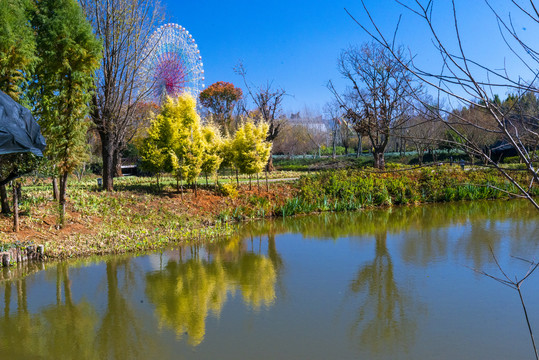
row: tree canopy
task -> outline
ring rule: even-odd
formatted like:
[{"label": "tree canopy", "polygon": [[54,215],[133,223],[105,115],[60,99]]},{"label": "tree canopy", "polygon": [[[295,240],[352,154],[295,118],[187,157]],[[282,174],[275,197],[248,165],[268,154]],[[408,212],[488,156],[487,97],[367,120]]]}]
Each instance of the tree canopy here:
[{"label": "tree canopy", "polygon": [[237,102],[242,99],[243,93],[241,89],[228,82],[218,81],[205,89],[199,94],[200,103],[209,110],[213,118],[213,121],[218,124],[225,135],[233,129],[230,129],[232,118],[232,113]]}]

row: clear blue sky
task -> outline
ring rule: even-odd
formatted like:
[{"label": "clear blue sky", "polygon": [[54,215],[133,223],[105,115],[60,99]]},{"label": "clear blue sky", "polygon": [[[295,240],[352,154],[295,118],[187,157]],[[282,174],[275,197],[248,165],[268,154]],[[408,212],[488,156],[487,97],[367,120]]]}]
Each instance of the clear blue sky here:
[{"label": "clear blue sky", "polygon": [[[336,62],[341,50],[352,44],[360,44],[370,39],[345,12],[345,7],[361,22],[367,23],[368,19],[359,0],[287,0],[260,1],[254,0],[235,0],[231,1],[213,0],[162,0],[167,10],[168,21],[175,22],[187,28],[197,42],[203,59],[207,86],[216,81],[228,81],[243,87],[241,79],[232,69],[241,60],[247,70],[248,79],[255,84],[261,84],[271,80],[275,86],[283,87],[290,96],[285,100],[284,109],[287,113],[301,110],[306,106],[321,110],[324,104],[332,98],[325,86],[330,78],[343,90],[346,84],[337,71]],[[465,49],[470,56],[495,68],[502,68],[505,60],[513,73],[519,74],[524,71],[521,66],[507,59],[507,50],[500,38],[494,17],[482,0],[457,0],[457,7]],[[398,43],[408,48],[416,57],[418,66],[437,72],[440,68],[439,56],[432,50],[431,37],[424,25],[413,15],[392,0],[365,0],[379,26],[388,35],[392,34],[400,14],[404,16],[399,30]],[[450,39],[452,32],[452,19],[448,14],[448,10],[440,7],[449,0],[442,0],[434,17],[443,37]],[[508,0],[491,0],[504,16],[515,9],[506,8]],[[518,30],[525,36],[530,32],[532,25],[520,21]],[[537,42],[537,33],[533,32],[529,40]]]}]

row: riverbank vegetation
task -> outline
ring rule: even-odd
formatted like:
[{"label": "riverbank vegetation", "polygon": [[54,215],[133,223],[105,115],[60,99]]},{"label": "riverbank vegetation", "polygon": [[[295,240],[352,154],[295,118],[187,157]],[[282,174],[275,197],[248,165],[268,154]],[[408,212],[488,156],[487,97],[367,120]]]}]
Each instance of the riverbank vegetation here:
[{"label": "riverbank vegetation", "polygon": [[[64,258],[97,254],[133,252],[154,249],[175,243],[214,239],[232,234],[235,230],[235,223],[261,218],[282,217],[318,212],[333,212],[402,205],[414,205],[424,203],[506,198],[514,197],[516,189],[495,170],[477,167],[435,166],[403,171],[403,165],[390,165],[387,172],[374,171],[370,168],[353,168],[304,174],[296,180],[263,183],[263,186],[249,186],[247,176],[238,187],[235,176],[223,177],[220,185],[203,185],[204,179],[200,179],[197,197],[192,189],[185,188],[178,191],[174,176],[163,176],[159,188],[152,177],[126,177],[116,179],[117,191],[111,193],[100,191],[93,176],[79,181],[74,177],[69,180],[70,191],[64,227],[57,226],[57,203],[52,199],[52,186],[43,179],[27,178],[21,200],[20,232],[11,232],[11,221],[9,217],[0,217],[0,241],[5,244],[31,242],[45,245],[46,255],[51,258]],[[272,174],[273,180],[289,179],[300,174],[281,172]],[[514,176],[523,178],[527,176],[524,171],[516,171]],[[531,191],[535,196],[539,193],[536,186]]]}]

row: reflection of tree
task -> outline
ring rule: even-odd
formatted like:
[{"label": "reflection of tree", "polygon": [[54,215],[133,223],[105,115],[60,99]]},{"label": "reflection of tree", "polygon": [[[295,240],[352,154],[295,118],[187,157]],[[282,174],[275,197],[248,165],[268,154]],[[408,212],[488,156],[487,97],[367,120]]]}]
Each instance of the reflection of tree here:
[{"label": "reflection of tree", "polygon": [[[306,237],[317,239],[336,239],[348,236],[372,236],[381,228],[387,229],[389,233],[399,233],[404,231],[415,230],[422,231],[450,226],[466,225],[471,221],[510,221],[516,224],[523,219],[532,219],[535,215],[536,210],[530,207],[526,201],[514,200],[510,201],[476,201],[441,204],[433,204],[417,206],[405,206],[386,209],[363,210],[356,212],[333,213],[329,212],[315,215],[256,222],[249,223],[242,227],[241,234],[266,235],[271,227],[274,234],[289,233],[300,233]],[[535,243],[531,239],[529,243]]]},{"label": "reflection of tree", "polygon": [[[36,316],[41,326],[39,339],[40,345],[40,355],[46,354],[47,358],[54,359],[69,358],[73,359],[77,358],[82,359],[97,359],[98,357],[94,349],[94,336],[97,320],[96,311],[88,302],[83,300],[76,305],[73,301],[73,297],[71,291],[71,282],[67,263],[59,263],[56,267],[56,305],[51,305],[46,308]],[[62,304],[62,287],[64,294],[64,300]]]},{"label": "reflection of tree", "polygon": [[[28,312],[27,303],[26,280],[22,279],[13,282],[9,281],[5,282],[4,287],[4,316],[0,322],[0,346],[2,358],[12,358],[14,359],[25,358],[29,352],[35,352],[36,346],[34,342],[38,324],[34,322]],[[16,295],[17,305],[16,311],[12,313],[11,302],[13,295]],[[13,290],[15,290],[15,294],[12,294]]]},{"label": "reflection of tree", "polygon": [[210,310],[218,317],[226,299],[226,286],[225,273],[221,263],[217,261],[210,263],[202,261],[197,256],[184,262],[169,261],[162,271],[147,275],[147,286],[146,290],[149,300],[155,304],[158,317],[160,321],[160,326],[164,325],[174,329],[179,338],[186,332],[189,336],[189,342],[193,345],[197,345],[203,340],[205,333],[205,320]]},{"label": "reflection of tree", "polygon": [[276,274],[274,266],[270,259],[253,253],[247,253],[239,258],[237,262],[226,264],[228,279],[233,282],[239,284],[244,302],[256,310],[260,309],[262,305],[268,307],[272,305],[275,299],[275,288]]},{"label": "reflection of tree", "polygon": [[475,222],[471,222],[468,227],[470,231],[465,233],[458,239],[457,247],[457,253],[464,253],[468,259],[472,260],[475,268],[480,268],[486,263],[492,263],[491,249],[497,254],[501,239],[501,236],[495,228],[495,221],[491,220],[492,221]]},{"label": "reflection of tree", "polygon": [[419,265],[426,266],[436,257],[445,257],[453,252],[458,256],[464,256],[473,261],[474,267],[479,268],[486,262],[492,262],[489,246],[496,250],[501,240],[500,232],[497,227],[502,221],[512,227],[508,230],[516,239],[510,245],[516,254],[524,254],[531,249],[537,249],[539,246],[534,237],[535,227],[536,211],[527,201],[514,200],[510,201],[476,201],[403,207],[397,207],[385,210],[380,209],[341,213],[324,213],[313,216],[279,219],[272,222],[255,222],[248,224],[241,231],[252,235],[267,234],[271,227],[273,234],[292,232],[299,233],[308,238],[324,240],[355,236],[359,239],[374,235],[381,229],[386,229],[389,234],[401,234],[405,239],[402,250],[403,260]]},{"label": "reflection of tree", "polygon": [[370,348],[375,354],[392,345],[401,348],[409,344],[415,335],[416,324],[414,320],[417,314],[406,313],[414,310],[410,299],[398,288],[394,275],[393,264],[386,245],[387,232],[379,232],[374,235],[376,240],[375,257],[372,263],[367,264],[360,269],[350,286],[350,290],[354,293],[366,293],[364,302],[358,310],[356,318],[351,329],[351,334],[354,339],[359,331],[362,346]]},{"label": "reflection of tree", "polygon": [[170,260],[161,271],[148,274],[146,280],[146,292],[149,299],[156,307],[156,312],[161,325],[174,329],[179,338],[186,332],[189,336],[189,343],[196,346],[203,341],[205,334],[205,321],[210,312],[215,316],[219,317],[222,308],[227,299],[227,294],[239,288],[245,303],[253,308],[258,309],[262,306],[271,306],[275,298],[275,287],[276,275],[272,260],[262,255],[249,252],[237,251],[243,247],[234,245],[235,253],[226,252],[222,253],[218,247],[214,247],[213,254],[206,259],[201,259],[197,251],[192,252],[192,256],[185,261],[181,256],[178,261]]},{"label": "reflection of tree", "polygon": [[131,272],[129,259],[125,259],[111,258],[106,264],[107,294],[107,308],[97,332],[95,348],[96,347],[100,359],[117,359],[152,358],[162,358],[160,348],[154,341],[155,337],[146,332],[140,318],[125,298],[126,292],[120,289],[118,279],[118,272],[122,266],[126,275]]},{"label": "reflection of tree", "polygon": [[[97,359],[94,348],[94,336],[97,319],[95,309],[86,301],[82,301],[78,304],[74,304],[72,297],[71,286],[67,263],[59,263],[56,268],[57,277],[56,282],[57,289],[56,304],[48,307],[37,315],[40,319],[40,323],[42,327],[40,333],[45,335],[38,338],[43,342],[40,350],[40,354],[47,354],[46,358],[57,359],[65,358],[78,359]],[[64,301],[62,304],[62,284],[64,292]]]},{"label": "reflection of tree", "polygon": [[[25,279],[4,282],[4,316],[0,324],[2,357],[7,358],[28,358],[35,357],[55,359],[98,359],[93,348],[94,333],[96,321],[96,313],[92,306],[85,300],[76,305],[72,300],[71,287],[67,263],[61,263],[56,266],[56,285],[57,291],[56,304],[48,306],[39,313],[34,315],[29,314],[27,308],[26,283]],[[17,311],[11,315],[12,284],[16,285],[17,295]],[[62,303],[62,288],[64,293],[64,300]]]}]

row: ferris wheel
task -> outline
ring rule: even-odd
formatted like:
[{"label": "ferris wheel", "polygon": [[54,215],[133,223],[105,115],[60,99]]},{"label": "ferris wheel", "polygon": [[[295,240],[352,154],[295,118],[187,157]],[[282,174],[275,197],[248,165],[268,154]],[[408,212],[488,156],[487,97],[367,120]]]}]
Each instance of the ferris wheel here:
[{"label": "ferris wheel", "polygon": [[204,73],[202,59],[196,43],[191,34],[183,26],[171,22],[160,27],[153,33],[145,47],[144,54],[145,61],[142,66],[142,75],[155,100],[160,102],[167,96],[178,96],[186,91],[196,98],[204,86]]}]

